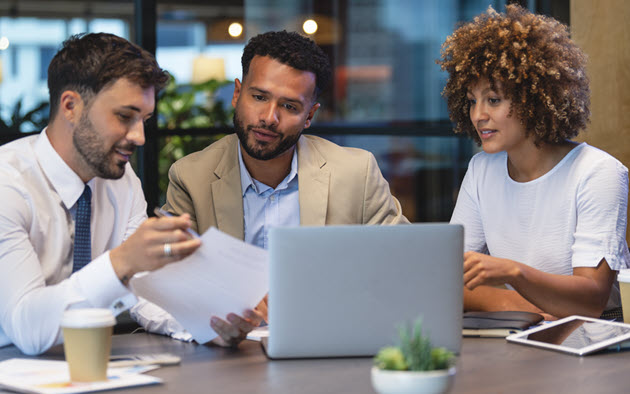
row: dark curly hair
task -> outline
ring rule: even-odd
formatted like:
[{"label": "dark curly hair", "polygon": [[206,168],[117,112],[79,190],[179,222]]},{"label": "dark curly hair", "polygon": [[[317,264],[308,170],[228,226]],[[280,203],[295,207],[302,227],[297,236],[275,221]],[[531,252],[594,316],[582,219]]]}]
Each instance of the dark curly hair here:
[{"label": "dark curly hair", "polygon": [[472,22],[464,24],[448,37],[442,46],[441,57],[437,62],[450,75],[442,94],[447,100],[450,118],[455,124],[455,132],[467,133],[480,144],[480,139],[470,119],[470,107],[466,91],[481,79],[487,79],[493,88],[512,101],[511,113],[515,114],[525,129],[528,136],[533,134],[534,143],[538,146],[545,143],[554,144],[576,136],[588,124],[590,113],[590,95],[589,82],[586,72],[586,56],[569,37],[568,27],[552,18],[533,14],[518,5],[508,5],[504,14],[498,13],[489,6],[487,12],[475,17]]},{"label": "dark curly hair", "polygon": [[63,42],[61,48],[53,58],[48,69],[48,84],[50,100],[50,119],[54,118],[57,112],[61,95],[66,90],[77,91],[87,103],[105,87],[121,78],[126,78],[145,89],[151,86],[155,88],[156,93],[164,87],[170,78],[169,74],[160,68],[152,54],[123,38],[107,33],[75,34]]},{"label": "dark curly hair", "polygon": [[243,80],[248,73],[251,61],[256,55],[261,56],[268,56],[280,62],[298,70],[307,71],[314,73],[316,77],[316,86],[314,94],[316,98],[326,86],[331,78],[331,66],[328,58],[321,48],[312,40],[297,33],[293,32],[288,32],[283,30],[278,32],[269,32],[258,35],[250,39],[244,50],[241,60],[242,64]]}]

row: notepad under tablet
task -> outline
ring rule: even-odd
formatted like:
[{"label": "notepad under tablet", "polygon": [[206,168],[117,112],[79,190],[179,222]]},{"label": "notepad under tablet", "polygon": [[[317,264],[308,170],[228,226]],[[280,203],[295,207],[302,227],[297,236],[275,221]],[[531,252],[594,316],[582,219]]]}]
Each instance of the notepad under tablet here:
[{"label": "notepad under tablet", "polygon": [[435,346],[443,346],[455,352],[460,351],[462,326],[462,291],[463,229],[460,225],[440,224],[414,224],[393,226],[346,226],[275,228],[269,231],[270,242],[269,337],[266,344],[266,353],[271,358],[372,356],[383,346],[396,344],[397,325],[423,317],[423,328]]}]

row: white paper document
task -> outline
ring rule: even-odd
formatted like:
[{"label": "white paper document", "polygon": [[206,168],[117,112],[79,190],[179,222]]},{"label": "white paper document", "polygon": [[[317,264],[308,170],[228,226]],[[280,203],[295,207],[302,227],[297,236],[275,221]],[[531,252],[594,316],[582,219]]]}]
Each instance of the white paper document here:
[{"label": "white paper document", "polygon": [[61,394],[82,393],[161,383],[161,379],[151,376],[141,374],[159,367],[150,366],[119,368],[108,368],[106,381],[90,382],[71,382],[69,377],[68,364],[64,361],[14,358],[0,362],[0,390],[5,388],[16,392],[50,394]]},{"label": "white paper document", "polygon": [[194,254],[179,262],[169,264],[160,269],[132,279],[131,284],[134,293],[156,304],[168,312],[188,331],[199,344],[207,342],[218,336],[210,326],[211,315],[225,319],[228,313],[242,314],[246,309],[253,309],[262,299],[268,291],[268,264],[267,251],[239,240],[212,227],[201,236],[202,245]]},{"label": "white paper document", "polygon": [[261,341],[263,337],[264,338],[268,337],[269,335],[269,329],[268,331],[269,326],[265,326],[263,327],[259,327],[255,329],[248,333],[246,339],[256,341]]}]

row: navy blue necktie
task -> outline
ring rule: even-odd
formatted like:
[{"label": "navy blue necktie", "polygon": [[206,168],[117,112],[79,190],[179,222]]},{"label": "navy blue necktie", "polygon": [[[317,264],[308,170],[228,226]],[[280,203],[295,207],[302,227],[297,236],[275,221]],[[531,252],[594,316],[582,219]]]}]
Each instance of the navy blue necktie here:
[{"label": "navy blue necktie", "polygon": [[86,265],[91,261],[91,235],[90,231],[91,211],[91,191],[90,187],[86,185],[84,191],[78,200],[77,205],[77,209],[75,215],[75,237],[74,241],[73,272],[77,271]]}]

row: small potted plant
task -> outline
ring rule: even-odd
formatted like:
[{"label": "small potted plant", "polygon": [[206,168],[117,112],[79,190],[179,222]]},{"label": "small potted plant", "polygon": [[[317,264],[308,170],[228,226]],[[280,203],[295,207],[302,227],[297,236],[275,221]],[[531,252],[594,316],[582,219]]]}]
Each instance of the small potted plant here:
[{"label": "small potted plant", "polygon": [[432,347],[429,338],[422,333],[422,324],[419,318],[411,329],[407,326],[400,326],[399,331],[399,337],[400,345],[382,348],[374,359],[374,365],[371,372],[372,384],[375,390],[381,394],[436,393],[446,393],[452,385],[455,373],[455,355],[450,351],[441,347]]}]

